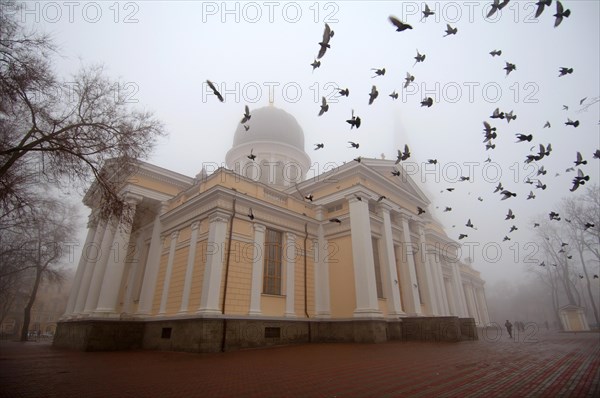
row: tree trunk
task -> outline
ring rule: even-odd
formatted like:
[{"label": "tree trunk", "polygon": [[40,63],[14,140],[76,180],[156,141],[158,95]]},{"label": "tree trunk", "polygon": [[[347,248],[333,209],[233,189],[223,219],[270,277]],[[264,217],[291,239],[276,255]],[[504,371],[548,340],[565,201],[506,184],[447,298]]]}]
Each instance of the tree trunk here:
[{"label": "tree trunk", "polygon": [[35,301],[37,294],[42,275],[43,269],[41,262],[41,232],[38,225],[38,254],[35,279],[31,293],[27,304],[25,307],[24,312],[23,323],[21,331],[20,341],[24,342],[28,341],[28,331],[30,322],[31,314],[31,310]]},{"label": "tree trunk", "polygon": [[596,306],[592,292],[591,287],[590,279],[588,274],[587,269],[583,256],[582,250],[578,250],[584,274],[586,280],[586,284],[589,298],[591,303],[594,315],[596,322],[596,324],[600,324],[599,316],[598,314],[598,310]]}]

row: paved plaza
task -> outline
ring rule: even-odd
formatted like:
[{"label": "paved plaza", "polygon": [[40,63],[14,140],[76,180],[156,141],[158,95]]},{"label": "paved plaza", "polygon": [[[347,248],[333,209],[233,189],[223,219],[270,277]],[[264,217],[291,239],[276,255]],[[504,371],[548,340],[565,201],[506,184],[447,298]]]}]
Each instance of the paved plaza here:
[{"label": "paved plaza", "polygon": [[526,397],[600,397],[600,333],[556,333],[534,330],[510,340],[505,334],[498,336],[492,331],[480,336],[480,340],[457,343],[391,342],[380,344],[311,344],[210,354],[146,351],[108,352],[80,352],[55,349],[47,342],[0,342],[0,397],[306,397],[486,397],[503,396]]}]

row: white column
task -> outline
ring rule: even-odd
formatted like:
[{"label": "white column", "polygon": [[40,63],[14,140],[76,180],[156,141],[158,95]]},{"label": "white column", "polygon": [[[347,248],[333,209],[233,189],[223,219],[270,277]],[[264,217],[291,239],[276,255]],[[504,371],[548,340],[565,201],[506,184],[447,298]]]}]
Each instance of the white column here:
[{"label": "white column", "polygon": [[189,251],[187,265],[181,304],[179,313],[185,313],[188,311],[189,303],[189,298],[191,290],[193,275],[196,252],[198,232],[199,226],[199,220],[191,224],[191,234],[189,246]]},{"label": "white column", "polygon": [[434,259],[432,259],[430,255],[430,260],[432,260],[433,268],[435,272],[437,283],[439,287],[440,307],[441,315],[445,315],[447,316],[451,315],[448,298],[448,294],[444,280],[441,261],[440,260],[440,254],[436,250]]},{"label": "white column", "polygon": [[152,310],[153,300],[156,288],[157,280],[160,264],[162,248],[164,241],[164,237],[161,237],[161,231],[162,227],[160,219],[161,215],[167,210],[166,204],[163,204],[160,209],[154,220],[150,245],[148,253],[143,282],[138,305],[137,314],[141,316],[150,314]]},{"label": "white column", "polygon": [[100,247],[99,259],[95,264],[89,290],[85,301],[84,314],[91,314],[96,310],[98,302],[100,291],[104,277],[107,262],[111,256],[114,256],[112,245],[118,222],[113,216],[108,221],[102,239],[102,243]]},{"label": "white column", "polygon": [[165,278],[163,284],[160,306],[159,311],[159,315],[166,313],[166,308],[168,297],[169,288],[176,248],[177,240],[179,235],[179,231],[174,231],[171,235],[170,247],[166,269]]},{"label": "white column", "polygon": [[[347,198],[349,203],[352,249],[355,287],[356,303],[356,308],[354,312],[354,317],[365,317],[372,318],[377,317],[382,317],[378,304],[375,276],[373,250],[372,245],[369,210],[367,201],[358,200],[357,196],[353,195]],[[358,196],[367,197],[366,194],[357,193]]]},{"label": "white column", "polygon": [[460,264],[457,262],[451,265],[453,276],[453,280],[454,288],[456,292],[456,299],[457,311],[460,317],[468,317],[468,311],[466,305],[464,292],[463,287],[462,278],[460,274]]},{"label": "white column", "polygon": [[[430,260],[426,249],[426,243],[424,229],[422,221],[417,223],[419,240],[419,253],[421,257],[421,262],[425,276],[426,285],[424,294],[426,294],[432,315],[436,316],[440,314],[440,311],[438,305],[438,298],[436,294],[435,280],[433,274],[433,268],[429,260]],[[421,283],[421,287],[423,287],[423,283]]]},{"label": "white column", "polygon": [[404,243],[404,250],[407,260],[409,279],[410,277],[410,289],[408,293],[410,294],[412,300],[414,315],[421,315],[421,305],[419,295],[414,258],[413,248],[410,235],[409,222],[409,216],[403,213],[401,213],[402,226]]},{"label": "white column", "polygon": [[295,308],[295,261],[296,257],[295,244],[295,235],[291,233],[286,233],[286,239],[285,256],[284,256],[286,264],[286,303],[284,316],[288,317],[296,317]]},{"label": "white column", "polygon": [[227,225],[230,216],[225,213],[218,211],[209,216],[209,227],[208,234],[206,263],[202,287],[200,305],[197,314],[221,314],[219,302],[222,276],[225,245]]},{"label": "white column", "polygon": [[265,236],[266,226],[257,223],[253,223],[254,238],[253,247],[253,259],[252,270],[251,291],[249,315],[261,315],[261,299],[263,280],[264,258],[264,252]]},{"label": "white column", "polygon": [[399,286],[400,281],[398,275],[396,265],[396,260],[394,251],[393,238],[391,226],[390,212],[391,206],[383,201],[380,205],[383,222],[383,235],[382,239],[383,247],[382,260],[384,264],[384,271],[387,277],[383,278],[386,284],[388,312],[388,316],[393,318],[405,314],[402,308]]},{"label": "white column", "polygon": [[92,279],[94,270],[96,265],[101,259],[101,254],[100,249],[107,224],[106,220],[100,220],[95,232],[92,240],[89,246],[84,248],[82,252],[82,257],[86,260],[84,273],[83,274],[74,307],[73,311],[73,315],[78,315],[84,312],[85,305]]},{"label": "white column", "polygon": [[85,242],[82,249],[81,255],[68,300],[64,316],[68,316],[72,314],[74,310],[78,294],[80,289],[83,276],[84,275],[87,263],[87,257],[86,253],[88,248],[93,241],[99,221],[96,218],[94,212],[89,216],[88,227],[88,231]]},{"label": "white column", "polygon": [[479,305],[482,311],[482,321],[485,325],[489,325],[490,321],[488,312],[487,307],[487,303],[483,287],[476,289],[476,296],[478,300]]},{"label": "white column", "polygon": [[125,198],[126,202],[126,206],[120,219],[113,241],[114,255],[111,255],[107,262],[106,268],[102,283],[97,306],[95,313],[105,315],[115,315],[119,300],[119,296],[130,240],[131,231],[136,208],[143,198],[136,195],[129,195]]},{"label": "white column", "polygon": [[133,303],[133,293],[134,291],[136,278],[142,267],[142,264],[140,264],[142,258],[142,254],[144,237],[144,233],[138,233],[136,240],[135,250],[133,254],[133,258],[129,264],[129,269],[127,279],[126,289],[123,301],[123,308],[122,312],[126,314],[131,314],[131,307]]},{"label": "white column", "polygon": [[[316,317],[325,318],[330,318],[330,303],[329,280],[329,265],[327,247],[328,249],[328,243],[324,236],[324,229],[322,223],[319,223],[317,230],[317,238],[313,242],[313,253],[315,288],[315,301]],[[323,210],[320,206],[316,211],[316,220],[323,222]]]},{"label": "white column", "polygon": [[444,278],[444,284],[446,288],[448,302],[449,310],[449,315],[456,316],[460,316],[460,312],[458,311],[456,303],[455,304],[456,299],[456,295],[454,286],[450,279],[448,279]]}]

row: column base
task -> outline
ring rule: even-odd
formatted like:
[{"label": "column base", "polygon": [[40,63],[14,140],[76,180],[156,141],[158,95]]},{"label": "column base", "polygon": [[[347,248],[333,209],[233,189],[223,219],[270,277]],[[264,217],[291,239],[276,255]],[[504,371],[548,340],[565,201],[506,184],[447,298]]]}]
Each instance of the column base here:
[{"label": "column base", "polygon": [[222,315],[222,312],[220,310],[216,309],[199,309],[196,313],[196,314],[201,315],[218,315],[216,316]]},{"label": "column base", "polygon": [[353,314],[354,318],[367,318],[371,319],[375,318],[376,319],[383,318],[383,315],[381,311],[373,309],[356,309]]},{"label": "column base", "polygon": [[297,317],[296,313],[285,312],[284,315],[287,318],[297,318]]},{"label": "column base", "polygon": [[248,313],[248,315],[253,316],[258,316],[262,315],[262,312],[259,310],[250,310]]}]

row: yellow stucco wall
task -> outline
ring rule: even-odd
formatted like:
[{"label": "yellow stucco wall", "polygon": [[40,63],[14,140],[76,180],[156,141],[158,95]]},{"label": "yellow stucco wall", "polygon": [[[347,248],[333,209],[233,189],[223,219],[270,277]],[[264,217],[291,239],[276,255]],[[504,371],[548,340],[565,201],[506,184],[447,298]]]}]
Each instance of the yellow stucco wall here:
[{"label": "yellow stucco wall", "polygon": [[[331,313],[332,317],[340,317],[345,318],[352,317],[356,306],[354,275],[352,256],[351,239],[350,235],[338,238],[329,240],[330,246],[329,267],[330,295]],[[331,250],[335,250],[334,254]]]}]

